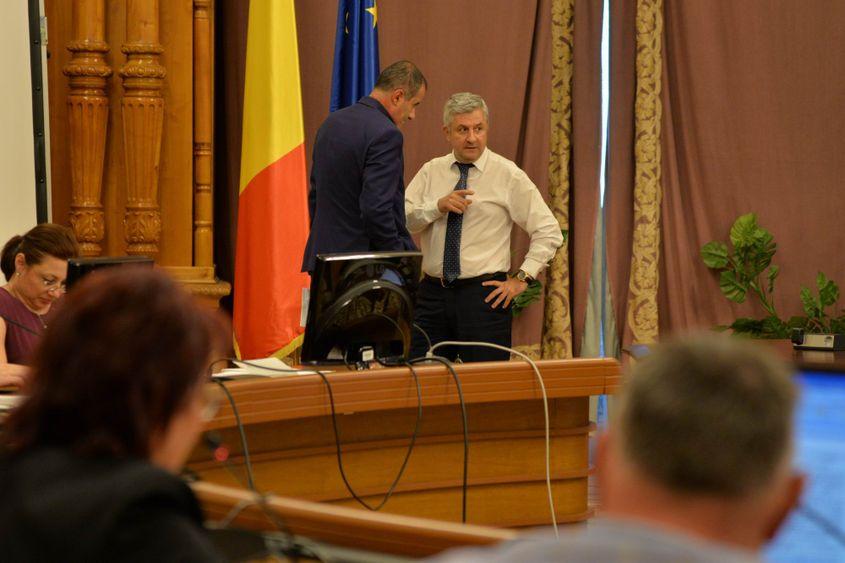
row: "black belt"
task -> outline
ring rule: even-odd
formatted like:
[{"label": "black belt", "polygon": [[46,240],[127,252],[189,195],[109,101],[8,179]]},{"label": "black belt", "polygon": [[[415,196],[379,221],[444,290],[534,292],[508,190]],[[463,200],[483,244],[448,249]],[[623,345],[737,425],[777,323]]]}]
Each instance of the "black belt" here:
[{"label": "black belt", "polygon": [[423,276],[425,280],[441,286],[445,288],[450,288],[459,287],[476,284],[495,279],[499,279],[503,280],[507,278],[507,274],[504,272],[497,272],[495,273],[490,273],[468,278],[460,278],[456,279],[450,283],[444,279],[427,275]]}]

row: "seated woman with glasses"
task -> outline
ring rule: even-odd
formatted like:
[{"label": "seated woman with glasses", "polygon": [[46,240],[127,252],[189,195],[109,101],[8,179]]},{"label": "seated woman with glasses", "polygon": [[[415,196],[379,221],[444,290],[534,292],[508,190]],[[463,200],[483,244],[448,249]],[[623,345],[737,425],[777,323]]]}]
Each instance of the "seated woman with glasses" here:
[{"label": "seated woman with glasses", "polygon": [[54,301],[64,294],[68,259],[80,255],[79,247],[70,228],[48,223],[38,225],[22,236],[16,235],[4,245],[0,259],[0,268],[8,281],[0,290],[0,371],[0,385],[21,385],[28,371],[29,359],[42,334],[52,319],[55,312]]},{"label": "seated woman with glasses", "polygon": [[47,330],[33,358],[32,372],[23,389],[28,398],[9,415],[0,437],[0,552],[4,561],[214,561],[221,560],[202,528],[202,513],[190,488],[176,475],[188,457],[213,410],[207,369],[212,355],[228,344],[222,324],[161,271],[125,267],[94,273],[83,280],[66,299],[61,312]]}]

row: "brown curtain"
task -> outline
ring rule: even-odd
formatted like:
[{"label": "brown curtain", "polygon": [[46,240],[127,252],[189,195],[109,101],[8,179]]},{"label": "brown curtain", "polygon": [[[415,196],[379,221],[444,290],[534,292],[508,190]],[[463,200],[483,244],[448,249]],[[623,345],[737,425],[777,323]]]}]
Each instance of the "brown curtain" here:
[{"label": "brown curtain", "polygon": [[[239,2],[223,1],[214,3],[215,36],[214,113],[214,258],[218,277],[231,283],[234,281],[234,259],[236,238],[241,152],[241,142],[246,43],[249,0]],[[232,311],[232,294],[221,300],[221,306],[228,311]]]},{"label": "brown curtain", "polygon": [[781,317],[800,314],[799,285],[814,286],[815,274],[821,270],[838,283],[845,284],[845,262],[838,255],[845,213],[841,184],[845,173],[845,161],[842,157],[845,134],[845,62],[840,47],[845,44],[845,2],[826,2],[746,0],[742,2],[665,0],[665,46],[663,150],[663,244],[661,265],[660,322],[661,333],[691,327],[729,324],[737,315],[763,317],[764,311],[755,302],[733,307],[720,293],[716,276],[704,267],[699,256],[700,246],[713,239],[726,240],[734,218],[746,212],[756,212],[760,223],[772,232],[779,247],[774,260],[782,269],[776,284],[776,306]]},{"label": "brown curtain", "polygon": [[571,267],[573,344],[574,356],[579,355],[584,329],[591,273],[597,211],[599,203],[599,181],[601,157],[601,33],[603,1],[575,1],[573,60],[572,115],[572,189],[570,197],[570,222],[569,245]]},{"label": "brown curtain", "polygon": [[634,118],[636,41],[635,36],[636,0],[614,0],[610,6],[610,66],[610,93],[609,112],[608,163],[605,199],[607,270],[608,282],[619,341],[625,326],[632,249],[634,189]]}]

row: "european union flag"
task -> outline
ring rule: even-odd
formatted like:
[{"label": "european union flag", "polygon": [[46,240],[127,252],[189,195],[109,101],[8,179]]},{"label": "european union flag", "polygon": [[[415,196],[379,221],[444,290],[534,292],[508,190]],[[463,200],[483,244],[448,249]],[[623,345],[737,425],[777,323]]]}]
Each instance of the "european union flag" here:
[{"label": "european union flag", "polygon": [[330,112],[353,104],[372,91],[379,73],[379,66],[376,0],[339,0],[338,14],[330,106]]}]

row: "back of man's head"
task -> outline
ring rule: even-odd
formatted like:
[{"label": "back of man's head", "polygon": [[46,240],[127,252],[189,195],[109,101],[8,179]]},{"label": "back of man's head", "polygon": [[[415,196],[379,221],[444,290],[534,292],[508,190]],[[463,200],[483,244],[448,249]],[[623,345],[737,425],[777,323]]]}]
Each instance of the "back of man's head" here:
[{"label": "back of man's head", "polygon": [[[800,479],[793,480],[791,471],[793,416],[796,394],[789,370],[766,346],[722,335],[706,334],[674,341],[661,345],[634,366],[620,398],[620,407],[612,424],[612,446],[618,457],[602,470],[615,483],[609,483],[607,505],[612,510],[620,506],[634,516],[638,513],[648,519],[676,518],[698,528],[699,535],[707,535],[706,506],[712,508],[710,516],[726,507],[733,507],[725,513],[740,515],[745,507],[750,507],[744,516],[766,521],[747,523],[748,537],[718,537],[721,532],[712,534],[711,539],[722,539],[755,547],[773,533],[801,491]],[[621,498],[634,482],[642,483],[650,496],[639,500]],[[613,472],[636,475],[634,480],[617,479]],[[669,507],[649,502],[659,497]],[[690,514],[678,514],[689,507]]]},{"label": "back of man's head", "polygon": [[708,335],[664,344],[637,363],[633,370],[623,395],[618,427],[626,456],[647,476],[674,491],[735,497],[754,493],[767,484],[788,459],[791,448],[792,415],[795,401],[795,392],[788,370],[762,346],[723,336]]},{"label": "back of man's head", "polygon": [[427,80],[417,66],[413,63],[407,60],[401,60],[391,64],[380,73],[373,89],[388,93],[400,88],[406,89],[406,97],[410,98],[416,95],[422,86],[427,86]]}]

